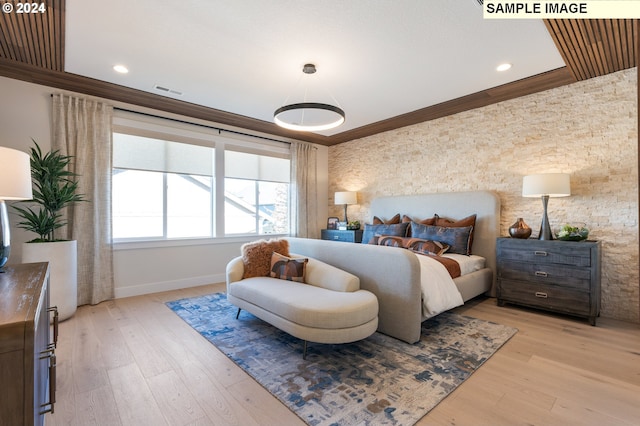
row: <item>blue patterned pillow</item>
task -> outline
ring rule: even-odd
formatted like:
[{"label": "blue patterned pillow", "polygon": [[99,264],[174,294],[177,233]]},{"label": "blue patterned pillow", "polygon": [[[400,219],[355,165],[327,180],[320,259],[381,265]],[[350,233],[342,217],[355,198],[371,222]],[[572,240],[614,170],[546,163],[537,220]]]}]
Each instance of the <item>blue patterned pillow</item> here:
[{"label": "blue patterned pillow", "polygon": [[411,227],[412,237],[417,238],[442,242],[450,246],[448,253],[454,253],[468,255],[470,254],[471,240],[473,226],[461,227],[448,227],[425,225],[411,221]]},{"label": "blue patterned pillow", "polygon": [[365,224],[363,233],[362,242],[363,244],[367,244],[371,243],[376,244],[374,237],[377,235],[387,235],[394,236],[405,237],[409,223],[405,222],[406,223],[390,224],[379,224],[375,225],[369,224]]}]

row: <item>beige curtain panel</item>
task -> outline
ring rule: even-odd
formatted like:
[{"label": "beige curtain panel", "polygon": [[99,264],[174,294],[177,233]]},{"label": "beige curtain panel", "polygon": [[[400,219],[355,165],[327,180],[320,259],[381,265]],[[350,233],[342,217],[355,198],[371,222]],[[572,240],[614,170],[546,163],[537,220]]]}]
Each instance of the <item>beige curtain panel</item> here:
[{"label": "beige curtain panel", "polygon": [[319,231],[317,213],[317,149],[313,146],[307,143],[292,142],[291,147],[291,167],[290,194],[290,235],[295,237],[314,238],[319,238]]},{"label": "beige curtain panel", "polygon": [[79,175],[79,192],[89,201],[77,203],[65,212],[68,223],[65,227],[59,229],[58,238],[76,240],[78,249],[78,305],[89,304],[96,304],[114,297],[113,265],[111,234],[111,196],[112,106],[97,101],[57,94],[53,96],[53,136],[52,149],[73,157],[70,169]]}]

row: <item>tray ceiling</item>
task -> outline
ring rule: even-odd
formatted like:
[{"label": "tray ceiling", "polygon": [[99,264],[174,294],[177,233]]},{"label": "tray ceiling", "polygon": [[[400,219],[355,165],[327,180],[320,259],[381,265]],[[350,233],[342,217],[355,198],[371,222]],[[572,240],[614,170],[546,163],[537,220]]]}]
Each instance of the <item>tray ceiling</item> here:
[{"label": "tray ceiling", "polygon": [[[475,0],[447,0],[388,2],[350,1],[197,1],[185,3],[161,0],[126,1],[48,0],[46,14],[0,14],[0,75],[88,94],[274,135],[330,145],[636,66],[636,23],[632,20],[482,20],[482,11]],[[318,68],[319,85],[315,89],[322,102],[337,103],[347,112],[347,122],[340,128],[319,134],[299,133],[280,129],[271,122],[273,111],[286,101],[302,95],[299,83],[303,63],[314,62]],[[125,75],[116,74],[111,67],[117,63],[128,65],[130,72]],[[512,69],[501,74],[494,70],[500,62],[512,62]],[[158,86],[178,93],[158,90]]]}]

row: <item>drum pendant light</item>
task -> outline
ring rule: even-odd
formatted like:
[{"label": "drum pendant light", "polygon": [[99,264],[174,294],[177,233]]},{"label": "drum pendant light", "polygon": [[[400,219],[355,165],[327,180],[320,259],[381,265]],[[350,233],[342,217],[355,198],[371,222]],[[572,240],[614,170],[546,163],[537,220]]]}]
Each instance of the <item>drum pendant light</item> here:
[{"label": "drum pendant light", "polygon": [[[304,102],[289,104],[278,108],[274,113],[274,122],[279,126],[290,130],[311,132],[327,130],[335,128],[341,125],[345,120],[345,113],[340,107],[323,103],[307,102],[305,98]],[[305,64],[303,68],[303,73],[308,75],[316,73],[316,68],[314,64]]]}]

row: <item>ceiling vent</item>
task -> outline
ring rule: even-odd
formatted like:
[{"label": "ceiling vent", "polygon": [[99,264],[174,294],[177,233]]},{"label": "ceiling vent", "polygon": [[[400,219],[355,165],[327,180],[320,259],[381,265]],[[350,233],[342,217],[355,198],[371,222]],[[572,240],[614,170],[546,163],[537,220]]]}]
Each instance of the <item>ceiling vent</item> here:
[{"label": "ceiling vent", "polygon": [[155,89],[159,91],[175,95],[180,96],[184,95],[183,94],[183,92],[182,92],[168,88],[159,85],[155,85],[154,88]]}]

